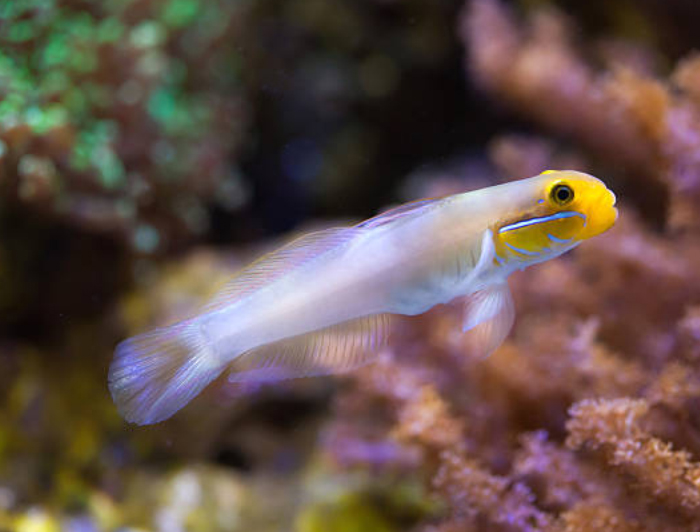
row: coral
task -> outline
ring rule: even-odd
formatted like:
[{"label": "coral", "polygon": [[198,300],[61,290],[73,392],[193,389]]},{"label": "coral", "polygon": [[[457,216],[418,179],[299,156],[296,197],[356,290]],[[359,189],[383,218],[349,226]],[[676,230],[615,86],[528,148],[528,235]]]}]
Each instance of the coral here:
[{"label": "coral", "polygon": [[462,23],[461,32],[470,53],[467,65],[479,84],[507,103],[516,107],[544,125],[571,136],[588,148],[639,168],[652,165],[658,153],[652,140],[663,132],[659,123],[668,105],[666,93],[657,82],[640,79],[638,73],[619,67],[609,76],[600,75],[580,57],[575,47],[570,21],[560,13],[552,10],[535,11],[527,28],[521,28],[506,7],[496,0],[482,0],[468,3]]},{"label": "coral", "polygon": [[[586,22],[599,8],[639,31],[651,2],[588,2],[563,14],[554,2],[468,1],[455,29],[458,0],[439,2],[123,0],[96,3],[69,0],[0,3],[0,365],[0,528],[23,530],[110,530],[139,527],[160,530],[414,530],[422,532],[673,532],[700,531],[700,282],[699,210],[700,60],[680,37],[672,43],[655,34],[633,43],[618,26]],[[490,358],[477,359],[460,331],[463,302],[438,307],[423,316],[395,319],[390,343],[376,363],[346,376],[238,388],[223,378],[175,418],[157,427],[129,428],[119,419],[106,389],[106,368],[117,340],[185,316],[241,266],[279,241],[222,249],[216,245],[287,229],[311,213],[362,216],[382,202],[410,171],[397,196],[450,194],[563,166],[599,174],[619,196],[620,218],[613,231],[584,243],[570,254],[511,275],[517,318],[512,335]],[[455,30],[466,46],[465,69],[481,93],[463,92]],[[454,146],[467,157],[441,165]],[[241,151],[249,143],[258,146],[245,163]],[[666,23],[682,2],[669,2]]]},{"label": "coral", "polygon": [[655,194],[657,198],[670,197],[668,225],[678,230],[691,230],[698,225],[696,204],[700,195],[698,152],[698,108],[697,81],[700,62],[694,54],[678,62],[673,72],[665,80],[643,68],[636,68],[628,53],[616,58],[608,71],[598,70],[587,60],[574,38],[571,21],[560,12],[552,9],[535,11],[526,24],[521,26],[507,7],[498,0],[476,0],[468,3],[462,20],[461,35],[469,51],[467,67],[481,86],[496,98],[548,129],[575,141],[599,159],[615,167],[637,189],[632,194],[649,209],[661,208],[648,203]]},{"label": "coral", "polygon": [[[360,372],[336,402],[336,415],[326,434],[354,434],[354,439],[331,438],[328,450],[344,466],[359,467],[363,462],[380,471],[404,471],[422,476],[447,508],[441,519],[426,525],[426,530],[570,530],[697,530],[697,458],[700,454],[699,422],[695,412],[700,390],[696,372],[696,305],[700,299],[694,273],[700,266],[698,240],[691,234],[653,232],[630,207],[622,206],[619,224],[608,234],[587,242],[569,256],[525,270],[510,279],[518,313],[514,333],[488,360],[472,359],[466,339],[458,331],[461,305],[447,305],[421,317],[398,321],[391,346],[379,363]],[[496,143],[492,152],[505,172],[523,163],[549,167],[557,157],[571,157],[548,142],[510,137]],[[383,452],[381,460],[347,458],[362,439]]]},{"label": "coral", "polygon": [[577,505],[571,510],[567,512],[563,515],[560,530],[563,532],[591,532],[603,530],[613,532],[643,532],[646,530],[640,523],[629,520],[615,508],[609,506],[602,501],[598,501],[595,503],[582,503]]},{"label": "coral", "polygon": [[86,7],[84,2],[9,2],[0,7],[0,80],[0,157],[2,161],[2,185],[0,192],[3,209],[14,208],[70,223],[83,230],[113,236],[141,253],[161,252],[201,235],[208,229],[207,205],[216,201],[236,206],[243,200],[234,163],[249,121],[247,106],[237,74],[222,65],[234,51],[220,43],[233,41],[246,11],[240,3],[175,0],[153,2],[143,0],[125,3],[112,2]]},{"label": "coral", "polygon": [[583,500],[621,500],[624,491],[619,483],[612,482],[608,475],[599,469],[592,463],[582,460],[567,449],[549,439],[544,430],[524,434],[520,440],[520,446],[514,457],[513,470],[516,477],[522,479],[534,489],[539,505],[551,511],[560,511],[564,509],[573,509]]},{"label": "coral", "polygon": [[[564,259],[528,270],[512,278],[519,316],[512,339],[485,361],[470,358],[467,341],[456,331],[460,306],[442,308],[398,324],[392,347],[377,364],[362,370],[338,399],[334,422],[325,430],[327,449],[344,467],[368,466],[381,471],[403,471],[427,476],[427,481],[449,510],[434,530],[596,530],[606,522],[620,530],[686,530],[693,526],[698,493],[694,455],[700,451],[697,419],[687,411],[695,405],[700,391],[694,372],[672,339],[678,326],[689,327],[689,317],[683,313],[689,293],[684,287],[693,275],[695,259],[672,254],[677,244],[653,237],[627,212],[619,228]],[[640,285],[626,286],[619,276],[630,272],[665,291],[663,298]],[[643,339],[634,323],[647,323]],[[625,324],[626,315],[637,321]]]},{"label": "coral", "polygon": [[692,462],[689,452],[681,450],[673,450],[672,445],[648,434],[641,425],[640,419],[648,412],[648,404],[642,400],[619,399],[615,400],[583,401],[574,405],[571,410],[571,418],[566,425],[570,434],[566,444],[573,449],[587,448],[603,451],[609,464],[622,470],[633,478],[643,493],[675,506],[693,516],[700,504],[700,464]]},{"label": "coral", "polygon": [[468,524],[478,524],[477,518],[489,524],[491,530],[498,528],[527,531],[545,530],[551,523],[551,517],[534,505],[534,497],[529,488],[521,483],[514,483],[511,479],[494,475],[470,460],[452,451],[446,451],[441,458],[441,464],[433,481],[436,489],[454,510],[453,521],[464,521]]}]

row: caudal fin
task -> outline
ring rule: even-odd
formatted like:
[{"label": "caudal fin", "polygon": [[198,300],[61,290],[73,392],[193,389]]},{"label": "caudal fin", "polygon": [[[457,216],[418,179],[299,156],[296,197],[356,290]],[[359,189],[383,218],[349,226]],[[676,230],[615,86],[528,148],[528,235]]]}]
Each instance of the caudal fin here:
[{"label": "caudal fin", "polygon": [[117,346],[108,379],[110,392],[119,412],[127,421],[142,425],[155,423],[167,419],[184,406],[220,374],[223,368],[210,348],[197,321],[192,320],[159,329],[127,339]]}]

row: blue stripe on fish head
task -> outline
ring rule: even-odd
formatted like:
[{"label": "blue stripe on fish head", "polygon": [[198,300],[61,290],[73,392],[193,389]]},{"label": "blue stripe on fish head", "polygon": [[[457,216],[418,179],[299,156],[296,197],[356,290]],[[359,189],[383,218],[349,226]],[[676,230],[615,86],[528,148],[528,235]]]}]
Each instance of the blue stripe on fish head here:
[{"label": "blue stripe on fish head", "polygon": [[577,211],[563,211],[542,216],[532,216],[503,225],[495,232],[496,240],[495,244],[497,255],[505,259],[515,259],[521,262],[539,262],[560,254],[575,246],[578,242],[576,235],[587,225],[587,219],[585,215]]},{"label": "blue stripe on fish head", "polygon": [[502,220],[493,227],[495,250],[500,259],[499,263],[513,259],[520,263],[540,262],[558,255],[574,247],[582,241],[608,229],[616,220],[615,196],[599,179],[584,173],[573,171],[553,171],[549,170],[533,178],[534,187],[529,205],[521,203],[507,220]]}]

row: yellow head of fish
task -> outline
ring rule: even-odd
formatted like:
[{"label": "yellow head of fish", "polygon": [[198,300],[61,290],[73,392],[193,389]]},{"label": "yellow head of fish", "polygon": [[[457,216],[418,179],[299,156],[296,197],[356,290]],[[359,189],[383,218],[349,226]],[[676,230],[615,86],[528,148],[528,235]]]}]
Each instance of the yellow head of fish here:
[{"label": "yellow head of fish", "polygon": [[609,229],[617,220],[616,197],[601,180],[582,172],[549,170],[530,179],[527,196],[516,210],[512,212],[494,228],[495,246],[499,262],[511,258],[526,261],[539,262],[560,254],[570,249],[582,241],[602,233]]}]

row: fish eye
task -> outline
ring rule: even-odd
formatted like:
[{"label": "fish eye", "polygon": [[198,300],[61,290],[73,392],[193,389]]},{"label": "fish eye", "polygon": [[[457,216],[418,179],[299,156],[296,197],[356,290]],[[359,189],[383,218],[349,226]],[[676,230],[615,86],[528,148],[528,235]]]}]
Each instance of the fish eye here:
[{"label": "fish eye", "polygon": [[551,199],[556,203],[560,205],[564,205],[569,203],[573,200],[574,196],[574,192],[572,188],[565,184],[558,184],[551,189],[550,195]]}]

